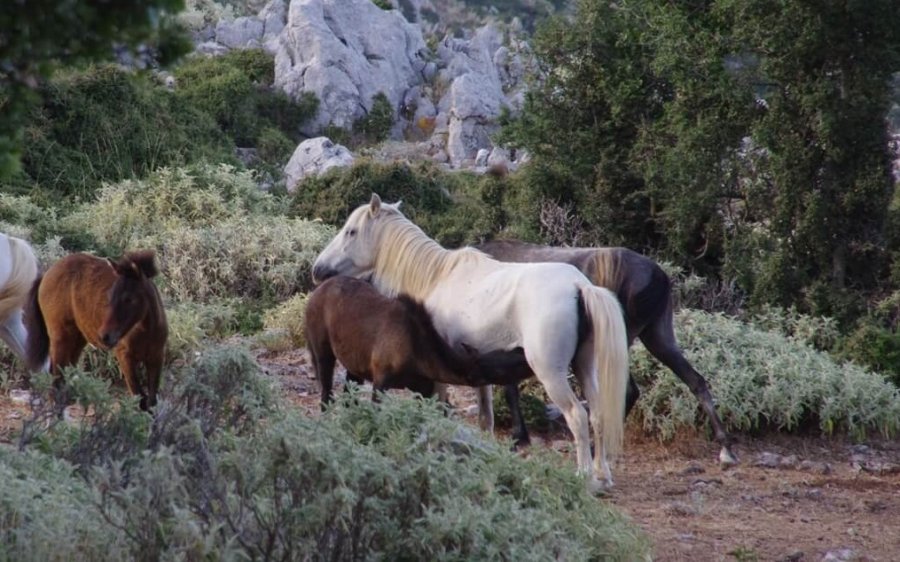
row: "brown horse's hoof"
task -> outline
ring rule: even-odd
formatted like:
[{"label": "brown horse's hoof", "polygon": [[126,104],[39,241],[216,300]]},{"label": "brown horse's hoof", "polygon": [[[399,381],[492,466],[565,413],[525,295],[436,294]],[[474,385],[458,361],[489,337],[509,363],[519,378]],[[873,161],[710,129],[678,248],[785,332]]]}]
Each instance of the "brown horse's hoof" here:
[{"label": "brown horse's hoof", "polygon": [[740,462],[737,456],[731,451],[729,447],[723,446],[719,454],[719,464],[722,469],[727,469],[735,466],[739,464]]}]

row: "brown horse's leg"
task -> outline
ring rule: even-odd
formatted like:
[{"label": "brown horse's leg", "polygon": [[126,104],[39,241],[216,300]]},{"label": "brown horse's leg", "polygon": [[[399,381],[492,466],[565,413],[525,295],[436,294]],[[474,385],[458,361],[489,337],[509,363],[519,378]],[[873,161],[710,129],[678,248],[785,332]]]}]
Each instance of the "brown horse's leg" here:
[{"label": "brown horse's leg", "polygon": [[78,330],[56,332],[50,336],[49,356],[50,360],[50,371],[53,377],[54,395],[54,400],[58,402],[65,383],[62,369],[76,364],[87,342]]},{"label": "brown horse's leg", "polygon": [[314,345],[310,341],[309,349],[317,380],[320,386],[320,406],[323,411],[327,404],[332,401],[332,391],[334,370],[336,359],[330,345],[325,344]]},{"label": "brown horse's leg", "polygon": [[127,387],[131,395],[140,395],[140,409],[146,412],[149,408],[149,404],[148,397],[138,379],[137,379],[139,363],[130,351],[126,345],[120,345],[115,348],[115,354],[121,371]]},{"label": "brown horse's leg", "polygon": [[156,407],[159,388],[164,360],[163,356],[151,358],[145,361],[145,371],[147,386],[148,408]]},{"label": "brown horse's leg", "polygon": [[672,313],[670,308],[658,321],[648,327],[639,337],[649,352],[672,371],[685,383],[700,402],[711,423],[716,439],[722,447],[719,457],[720,462],[724,465],[738,464],[738,460],[731,449],[732,439],[725,429],[716,411],[715,404],[706,379],[696,371],[684,356],[676,341],[672,324]]}]

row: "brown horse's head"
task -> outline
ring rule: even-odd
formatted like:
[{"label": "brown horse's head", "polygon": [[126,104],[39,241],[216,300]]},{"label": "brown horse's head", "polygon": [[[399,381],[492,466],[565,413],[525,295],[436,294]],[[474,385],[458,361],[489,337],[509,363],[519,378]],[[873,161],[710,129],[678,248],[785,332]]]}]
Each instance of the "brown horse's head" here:
[{"label": "brown horse's head", "polygon": [[117,261],[107,260],[116,274],[116,279],[109,293],[108,312],[100,329],[99,337],[102,343],[109,348],[113,348],[136,324],[146,317],[151,308],[157,306],[156,291],[151,280],[158,272],[152,251],[142,251],[127,254]]}]

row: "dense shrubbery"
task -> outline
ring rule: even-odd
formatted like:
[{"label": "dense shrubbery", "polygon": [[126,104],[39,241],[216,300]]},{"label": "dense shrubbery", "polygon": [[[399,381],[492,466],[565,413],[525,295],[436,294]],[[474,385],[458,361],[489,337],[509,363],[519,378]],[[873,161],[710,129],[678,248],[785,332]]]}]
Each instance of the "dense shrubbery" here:
[{"label": "dense shrubbery", "polygon": [[[710,382],[723,421],[734,430],[775,429],[788,431],[818,426],[822,432],[845,431],[860,438],[870,431],[890,437],[897,432],[900,415],[900,391],[881,376],[851,363],[839,364],[835,359],[805,343],[803,334],[787,337],[780,333],[762,330],[718,314],[684,310],[677,315],[678,338],[690,361]],[[697,402],[686,386],[667,369],[658,363],[642,347],[636,346],[630,371],[644,390],[636,408],[642,418],[644,427],[664,437],[672,436],[680,427],[695,427],[702,423],[703,418]]]},{"label": "dense shrubbery", "polygon": [[[285,94],[273,88],[274,76],[274,66],[272,56],[261,50],[233,50],[220,57],[209,57],[197,56],[184,61],[175,71],[178,85],[174,94],[187,105],[195,107],[212,116],[224,132],[232,138],[238,146],[257,146],[262,132],[268,128],[278,130],[291,141],[299,141],[299,126],[317,112],[318,100],[309,93],[297,104]],[[279,154],[280,160],[285,154]]]},{"label": "dense shrubbery", "polygon": [[131,180],[105,186],[99,193],[96,202],[82,205],[64,220],[69,229],[83,231],[103,254],[116,255],[129,248],[153,248],[157,250],[162,270],[164,293],[176,301],[207,302],[211,299],[228,297],[284,299],[295,292],[309,288],[311,262],[334,233],[326,226],[280,215],[285,208],[280,199],[258,190],[249,172],[236,172],[229,167],[201,165],[190,169],[160,170],[144,180]]},{"label": "dense shrubbery", "polygon": [[176,87],[171,91],[147,75],[137,74],[109,65],[62,73],[40,88],[41,104],[34,109],[26,126],[22,163],[24,174],[13,182],[21,193],[33,187],[51,192],[51,199],[60,196],[88,196],[103,183],[142,177],[159,167],[187,165],[201,160],[236,163],[235,146],[256,147],[261,169],[278,174],[299,140],[299,126],[317,111],[318,101],[311,95],[295,102],[273,88],[274,72],[272,57],[260,50],[237,50],[217,58],[194,57],[183,62],[175,71]]},{"label": "dense shrubbery", "polygon": [[582,480],[555,453],[541,453],[525,461],[446,417],[434,402],[388,397],[379,405],[347,395],[321,420],[311,421],[292,409],[280,409],[249,356],[228,348],[210,351],[178,371],[169,370],[163,398],[153,419],[113,400],[102,385],[73,384],[77,400],[97,413],[72,426],[62,422],[30,425],[22,452],[0,451],[0,472],[9,484],[0,488],[0,534],[8,557],[21,560],[70,560],[240,558],[288,559],[313,555],[336,559],[367,557],[448,560],[510,556],[528,561],[558,558],[631,560],[645,557],[649,547],[641,533],[604,503],[589,496]]},{"label": "dense shrubbery", "polygon": [[102,182],[144,175],[159,166],[180,165],[203,158],[219,161],[232,160],[233,144],[207,115],[198,109],[179,100],[161,85],[113,66],[97,66],[82,72],[70,72],[57,77],[41,88],[42,104],[35,110],[26,131],[22,168],[27,176],[26,181],[65,195],[89,195]]},{"label": "dense shrubbery", "polygon": [[321,177],[307,177],[298,184],[291,203],[292,214],[310,219],[318,218],[329,224],[340,225],[352,210],[369,200],[373,192],[379,194],[385,202],[403,201],[402,211],[431,237],[448,247],[454,247],[488,238],[505,227],[508,221],[504,205],[503,178],[444,172],[435,166],[425,163],[410,165],[401,163],[383,164],[363,160],[347,170],[335,170]]}]

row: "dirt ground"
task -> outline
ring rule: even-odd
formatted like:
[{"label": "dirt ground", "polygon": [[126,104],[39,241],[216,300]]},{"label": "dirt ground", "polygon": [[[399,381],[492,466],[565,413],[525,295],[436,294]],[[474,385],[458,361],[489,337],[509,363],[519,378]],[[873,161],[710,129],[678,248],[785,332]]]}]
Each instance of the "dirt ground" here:
[{"label": "dirt ground", "polygon": [[[606,499],[617,506],[647,532],[653,543],[654,561],[837,561],[848,560],[885,561],[900,560],[900,441],[872,440],[859,445],[842,438],[773,435],[760,437],[739,436],[736,448],[742,464],[725,471],[716,462],[718,446],[700,435],[683,435],[673,442],[662,443],[630,426],[626,442],[626,453],[613,469],[617,484]],[[313,415],[318,415],[318,389],[304,351],[278,353],[258,352],[258,358],[266,373],[280,382],[291,402]],[[12,443],[22,419],[28,415],[28,404],[18,393],[0,395],[0,443]],[[571,441],[563,429],[533,436],[533,447],[550,447],[571,455]],[[468,389],[452,389],[451,400],[468,422],[475,424],[474,394]]]}]

